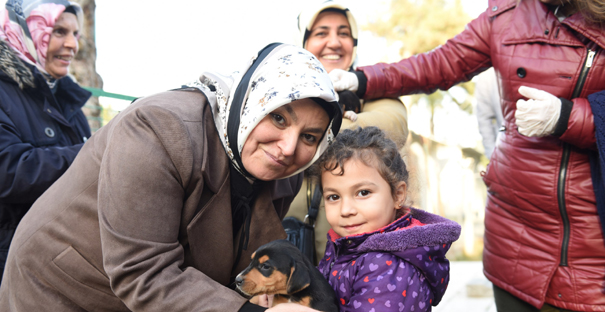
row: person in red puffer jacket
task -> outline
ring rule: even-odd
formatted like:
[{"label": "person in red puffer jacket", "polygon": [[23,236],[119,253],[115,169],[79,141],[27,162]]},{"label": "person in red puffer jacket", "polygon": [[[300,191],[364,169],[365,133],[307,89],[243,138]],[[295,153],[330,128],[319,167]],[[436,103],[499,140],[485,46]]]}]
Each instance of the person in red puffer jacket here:
[{"label": "person in red puffer jacket", "polygon": [[446,90],[457,83],[468,80],[493,65],[498,77],[504,121],[491,159],[483,178],[489,190],[485,218],[484,273],[493,284],[498,311],[537,311],[554,307],[576,311],[605,311],[605,244],[592,184],[588,153],[596,148],[593,116],[587,96],[605,88],[605,47],[603,1],[589,0],[489,0],[488,10],[468,24],[464,31],[434,50],[391,64],[382,63],[358,68],[354,73],[333,70],[330,74],[337,90],[348,89],[367,99]]}]

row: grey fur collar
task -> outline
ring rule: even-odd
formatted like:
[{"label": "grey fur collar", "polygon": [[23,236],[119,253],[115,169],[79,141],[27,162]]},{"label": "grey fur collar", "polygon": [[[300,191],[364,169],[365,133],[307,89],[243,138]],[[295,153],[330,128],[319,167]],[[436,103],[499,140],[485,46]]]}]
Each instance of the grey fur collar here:
[{"label": "grey fur collar", "polygon": [[7,42],[3,40],[0,40],[0,70],[17,83],[22,90],[27,86],[34,88],[35,87],[34,76],[32,72],[17,55],[15,51],[11,48]]}]

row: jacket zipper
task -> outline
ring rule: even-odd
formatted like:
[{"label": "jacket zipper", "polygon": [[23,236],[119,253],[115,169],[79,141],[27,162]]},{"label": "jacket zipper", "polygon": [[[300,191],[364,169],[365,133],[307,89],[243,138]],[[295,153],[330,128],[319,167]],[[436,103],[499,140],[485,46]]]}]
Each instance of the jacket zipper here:
[{"label": "jacket zipper", "polygon": [[[560,170],[558,180],[557,195],[559,208],[563,223],[564,229],[564,234],[561,249],[561,253],[560,266],[568,266],[568,248],[570,236],[570,228],[565,199],[565,190],[567,171],[570,154],[570,145],[566,143],[563,143],[563,154],[562,154]],[[588,49],[588,53],[581,73],[573,92],[571,99],[577,98],[580,94],[583,88],[588,72],[592,65],[594,57],[596,53],[595,51]]]}]

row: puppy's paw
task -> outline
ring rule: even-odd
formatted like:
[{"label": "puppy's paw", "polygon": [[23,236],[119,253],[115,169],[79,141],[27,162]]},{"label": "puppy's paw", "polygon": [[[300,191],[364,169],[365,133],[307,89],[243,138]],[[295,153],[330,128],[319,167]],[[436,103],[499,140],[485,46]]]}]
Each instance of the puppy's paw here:
[{"label": "puppy's paw", "polygon": [[353,111],[345,111],[344,113],[344,117],[354,122],[355,121],[356,121],[358,117],[356,113]]}]

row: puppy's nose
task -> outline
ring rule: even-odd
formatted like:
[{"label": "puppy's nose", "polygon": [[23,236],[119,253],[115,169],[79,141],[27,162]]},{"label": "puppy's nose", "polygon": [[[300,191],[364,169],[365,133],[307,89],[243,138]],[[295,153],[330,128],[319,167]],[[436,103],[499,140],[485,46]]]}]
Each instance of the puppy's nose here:
[{"label": "puppy's nose", "polygon": [[243,283],[243,280],[241,276],[239,275],[238,275],[235,280],[236,285],[239,287],[241,287]]}]

